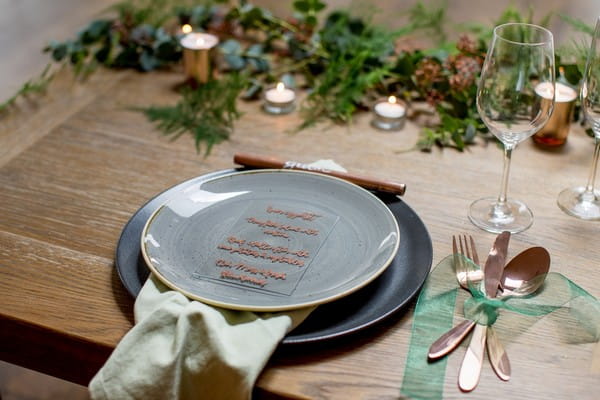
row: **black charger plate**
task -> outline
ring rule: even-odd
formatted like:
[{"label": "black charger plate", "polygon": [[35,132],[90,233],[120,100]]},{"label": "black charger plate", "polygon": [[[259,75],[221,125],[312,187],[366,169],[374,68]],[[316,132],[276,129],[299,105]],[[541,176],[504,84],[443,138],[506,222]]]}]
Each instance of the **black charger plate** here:
[{"label": "black charger plate", "polygon": [[[432,243],[426,228],[415,212],[404,202],[395,195],[377,194],[388,206],[397,220],[400,231],[400,246],[394,260],[382,275],[365,287],[339,300],[319,306],[304,322],[283,339],[283,344],[301,344],[334,338],[354,332],[372,325],[401,309],[411,301],[425,282],[432,264]],[[234,170],[222,170],[185,181],[157,195],[140,208],[126,224],[119,239],[116,251],[116,267],[121,281],[130,294],[136,297],[149,274],[149,270],[141,256],[140,239],[143,228],[150,215],[168,199],[174,192],[205,180],[236,171]]]}]

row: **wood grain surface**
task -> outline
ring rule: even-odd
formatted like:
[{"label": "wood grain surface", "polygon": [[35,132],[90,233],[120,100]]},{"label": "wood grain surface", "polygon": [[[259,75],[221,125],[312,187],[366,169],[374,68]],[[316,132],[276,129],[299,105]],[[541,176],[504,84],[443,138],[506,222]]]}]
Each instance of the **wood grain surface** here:
[{"label": "wood grain surface", "polygon": [[[208,158],[196,153],[191,136],[173,142],[163,136],[139,113],[130,110],[130,106],[174,103],[178,98],[173,89],[183,80],[179,69],[151,74],[103,71],[84,84],[74,84],[68,73],[63,73],[38,106],[27,104],[2,118],[0,140],[0,358],[85,385],[132,324],[133,300],[122,286],[114,268],[114,252],[120,232],[132,214],[153,195],[183,180],[219,169],[233,167],[232,154],[241,151],[306,162],[332,158],[351,172],[406,183],[407,191],[403,198],[424,220],[433,241],[434,265],[451,252],[450,235],[462,232],[474,235],[480,254],[486,254],[495,236],[475,228],[467,219],[467,206],[478,197],[498,194],[503,157],[497,145],[480,143],[462,153],[449,149],[427,153],[407,151],[415,142],[419,128],[410,121],[402,132],[390,133],[373,130],[368,112],[357,117],[350,126],[322,125],[297,133],[291,133],[301,121],[297,113],[276,117],[260,112],[259,102],[239,103],[245,114],[236,124],[231,140],[216,146]],[[374,327],[343,339],[317,345],[279,349],[257,382],[257,398],[382,399],[399,397],[412,320],[412,306]],[[556,195],[566,186],[585,183],[594,145],[578,125],[574,125],[566,145],[556,150],[541,149],[528,140],[515,150],[508,194],[528,203],[536,219],[529,231],[512,236],[509,257],[532,245],[546,246],[552,257],[551,270],[565,274],[595,296],[599,297],[600,223],[579,221],[562,213],[556,205]],[[595,399],[600,386],[599,353],[593,344],[570,344],[568,332],[577,326],[565,313],[558,313],[529,326],[516,323],[516,331],[497,324],[498,336],[504,342],[513,367],[513,379],[501,383],[486,363],[478,389],[467,396],[474,399],[496,397],[537,399],[560,398]],[[450,356],[445,383],[445,399],[467,397],[457,389],[456,376],[464,347]]]}]

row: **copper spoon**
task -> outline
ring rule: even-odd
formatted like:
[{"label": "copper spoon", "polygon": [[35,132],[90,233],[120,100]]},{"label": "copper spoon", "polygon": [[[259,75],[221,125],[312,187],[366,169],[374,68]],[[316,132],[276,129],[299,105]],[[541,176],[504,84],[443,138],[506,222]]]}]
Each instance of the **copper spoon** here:
[{"label": "copper spoon", "polygon": [[[501,281],[503,289],[499,297],[516,296],[524,296],[536,292],[543,283],[550,266],[550,255],[543,247],[533,247],[522,252],[510,261],[504,269]],[[505,381],[510,380],[511,370],[509,360],[503,347],[496,334],[494,329],[490,326],[488,329],[487,342],[487,350],[491,366],[499,378]]]}]

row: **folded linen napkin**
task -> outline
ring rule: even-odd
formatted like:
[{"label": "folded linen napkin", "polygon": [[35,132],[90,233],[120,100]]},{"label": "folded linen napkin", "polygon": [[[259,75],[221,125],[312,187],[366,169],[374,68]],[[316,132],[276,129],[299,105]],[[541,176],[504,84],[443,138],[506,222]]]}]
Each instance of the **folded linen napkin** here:
[{"label": "folded linen napkin", "polygon": [[[315,307],[277,313],[259,313],[224,309],[188,299],[184,295],[165,286],[151,274],[136,299],[134,310],[135,325],[122,339],[105,364],[88,385],[92,400],[149,400],[246,399],[250,398],[255,381],[283,337],[305,319]],[[346,171],[332,160],[320,160],[309,165],[319,168]]]},{"label": "folded linen napkin", "polygon": [[141,290],[134,307],[135,325],[123,338],[107,361],[90,383],[89,389],[92,400],[158,399],[162,400],[173,399],[246,399],[250,398],[255,381],[282,338],[307,317],[314,307],[279,313],[259,313],[222,309],[191,300],[180,293],[169,289],[155,277],[151,275]]}]

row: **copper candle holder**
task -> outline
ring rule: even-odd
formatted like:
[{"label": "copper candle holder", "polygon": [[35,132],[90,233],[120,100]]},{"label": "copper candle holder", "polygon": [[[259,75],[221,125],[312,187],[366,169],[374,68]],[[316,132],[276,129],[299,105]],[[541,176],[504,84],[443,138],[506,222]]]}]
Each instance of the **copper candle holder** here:
[{"label": "copper candle holder", "polygon": [[191,32],[181,38],[180,43],[183,49],[183,56],[184,70],[186,77],[199,83],[206,83],[212,78],[213,64],[214,57],[212,56],[213,50],[219,42],[219,39],[214,35],[206,33],[195,32]]},{"label": "copper candle holder", "polygon": [[[543,128],[533,135],[533,140],[537,143],[546,146],[554,147],[563,145],[567,140],[573,116],[575,102],[577,98],[577,92],[572,88],[562,83],[556,82],[555,87],[555,100],[553,112],[550,118]],[[536,90],[537,94],[546,98],[549,96],[552,98],[552,94],[551,90],[544,91],[541,83]]]}]

